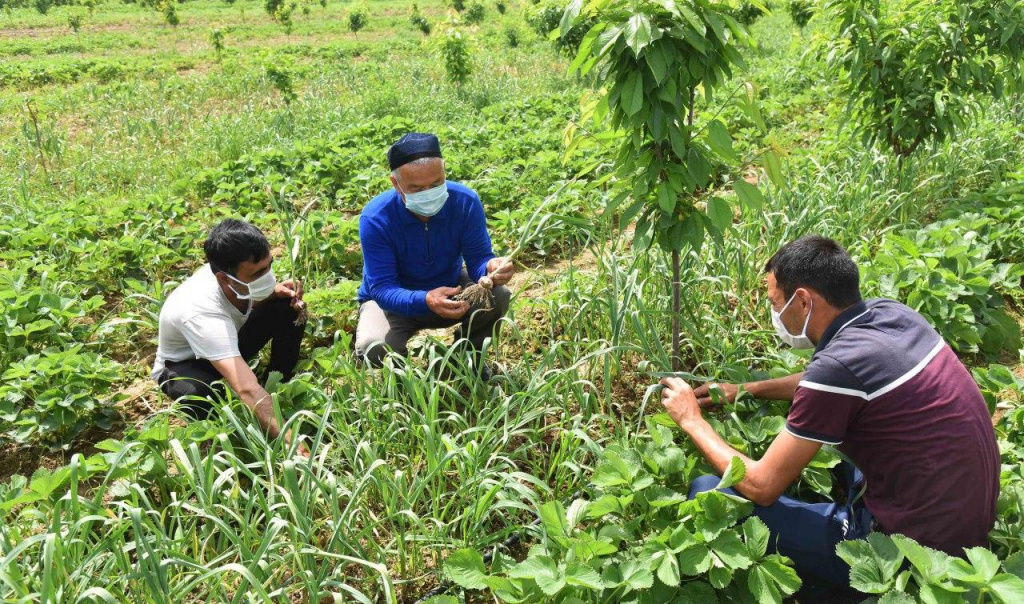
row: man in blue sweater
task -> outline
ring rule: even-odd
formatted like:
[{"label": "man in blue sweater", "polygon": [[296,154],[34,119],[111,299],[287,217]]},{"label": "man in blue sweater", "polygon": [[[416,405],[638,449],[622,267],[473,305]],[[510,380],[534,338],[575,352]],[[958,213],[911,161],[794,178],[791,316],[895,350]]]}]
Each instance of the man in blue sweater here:
[{"label": "man in blue sweater", "polygon": [[[389,349],[405,355],[408,341],[418,330],[451,326],[461,322],[459,338],[465,336],[474,350],[479,351],[485,339],[492,335],[508,308],[510,293],[505,286],[514,272],[513,264],[493,255],[481,200],[475,192],[462,184],[447,181],[439,140],[432,134],[409,133],[389,148],[388,157],[393,188],[375,197],[364,209],[360,218],[360,238],[364,262],[362,283],[358,292],[359,316],[356,334],[356,354],[372,366],[379,366]],[[485,274],[493,280],[494,305],[490,310],[471,309],[469,303],[452,299],[464,287],[478,281]],[[482,377],[489,377],[489,369],[477,358]]]}]

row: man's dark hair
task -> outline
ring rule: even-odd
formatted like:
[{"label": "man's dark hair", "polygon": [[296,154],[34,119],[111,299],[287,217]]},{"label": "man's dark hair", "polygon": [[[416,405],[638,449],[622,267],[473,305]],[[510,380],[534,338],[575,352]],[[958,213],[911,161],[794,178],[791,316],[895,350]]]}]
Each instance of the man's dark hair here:
[{"label": "man's dark hair", "polygon": [[859,286],[859,271],[857,265],[842,246],[834,240],[817,235],[808,235],[784,245],[764,266],[764,273],[774,273],[777,285],[788,300],[796,289],[803,287],[814,289],[833,307],[843,309],[862,301]]},{"label": "man's dark hair", "polygon": [[224,271],[234,276],[240,263],[246,261],[257,262],[267,257],[270,252],[269,242],[263,233],[255,226],[247,222],[228,218],[214,226],[203,246],[206,257],[214,273]]}]

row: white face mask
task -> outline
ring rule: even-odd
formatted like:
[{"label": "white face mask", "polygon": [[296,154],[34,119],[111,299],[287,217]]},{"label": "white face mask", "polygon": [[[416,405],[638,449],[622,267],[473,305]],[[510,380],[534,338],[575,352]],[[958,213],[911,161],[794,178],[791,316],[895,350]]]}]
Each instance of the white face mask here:
[{"label": "white face mask", "polygon": [[254,302],[262,301],[268,298],[274,291],[276,287],[276,278],[272,268],[267,273],[249,283],[243,282],[228,273],[225,273],[228,277],[237,283],[247,286],[248,290],[248,294],[239,293],[233,286],[228,286],[236,295],[241,300],[250,300]]},{"label": "white face mask", "polygon": [[407,209],[416,214],[427,217],[431,217],[437,214],[445,204],[449,196],[446,183],[442,183],[441,185],[427,190],[415,193],[404,193],[405,200]]},{"label": "white face mask", "polygon": [[781,316],[796,297],[795,291],[781,310],[777,312],[773,309],[770,309],[773,326],[774,326],[780,339],[785,343],[796,349],[807,349],[814,348],[814,345],[807,336],[807,330],[810,318],[813,311],[813,299],[811,302],[811,307],[800,335],[792,335],[785,326],[781,318]]}]

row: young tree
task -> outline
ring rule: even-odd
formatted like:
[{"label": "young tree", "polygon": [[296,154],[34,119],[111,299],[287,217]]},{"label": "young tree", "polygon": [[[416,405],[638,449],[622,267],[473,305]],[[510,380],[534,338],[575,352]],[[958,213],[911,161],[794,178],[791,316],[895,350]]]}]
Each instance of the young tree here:
[{"label": "young tree", "polygon": [[625,226],[638,216],[635,236],[645,238],[652,234],[659,247],[671,253],[673,314],[672,335],[673,367],[679,370],[680,253],[686,248],[700,250],[707,232],[717,239],[732,223],[733,210],[723,198],[710,196],[704,211],[696,204],[713,185],[714,163],[739,161],[724,123],[716,118],[697,128],[695,117],[698,90],[709,99],[743,61],[737,47],[750,43],[747,30],[728,14],[721,3],[705,0],[684,3],[620,0],[574,0],[566,10],[560,24],[563,34],[582,18],[596,21],[583,37],[570,69],[584,76],[591,74],[602,94],[595,114],[610,118],[611,125],[621,133],[616,161],[617,176],[629,189],[615,198],[607,211],[613,212],[629,196],[632,200],[623,212],[619,224]]},{"label": "young tree", "polygon": [[348,27],[352,32],[356,34],[368,24],[368,15],[366,10],[363,6],[356,5],[350,9],[348,16]]},{"label": "young tree", "polygon": [[457,85],[460,91],[471,73],[470,53],[467,41],[455,27],[449,29],[441,39],[439,47],[448,78]]},{"label": "young tree", "polygon": [[940,141],[967,124],[980,95],[999,98],[1007,88],[1019,88],[1021,83],[1020,61],[1024,52],[1024,4],[1018,0],[936,0],[928,2],[908,0],[829,0],[827,8],[839,26],[839,37],[830,44],[831,66],[842,75],[844,92],[849,98],[847,113],[859,123],[868,145],[881,140],[897,155],[901,163],[927,141]]}]

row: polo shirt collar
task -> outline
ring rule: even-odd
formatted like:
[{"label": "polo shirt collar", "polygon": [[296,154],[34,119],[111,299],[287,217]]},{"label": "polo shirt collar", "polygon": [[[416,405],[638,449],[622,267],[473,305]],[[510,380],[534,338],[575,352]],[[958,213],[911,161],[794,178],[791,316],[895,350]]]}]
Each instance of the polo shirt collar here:
[{"label": "polo shirt collar", "polygon": [[848,325],[859,319],[869,311],[869,309],[863,300],[853,305],[845,310],[836,317],[824,332],[815,349],[815,354],[823,350],[840,331]]}]

